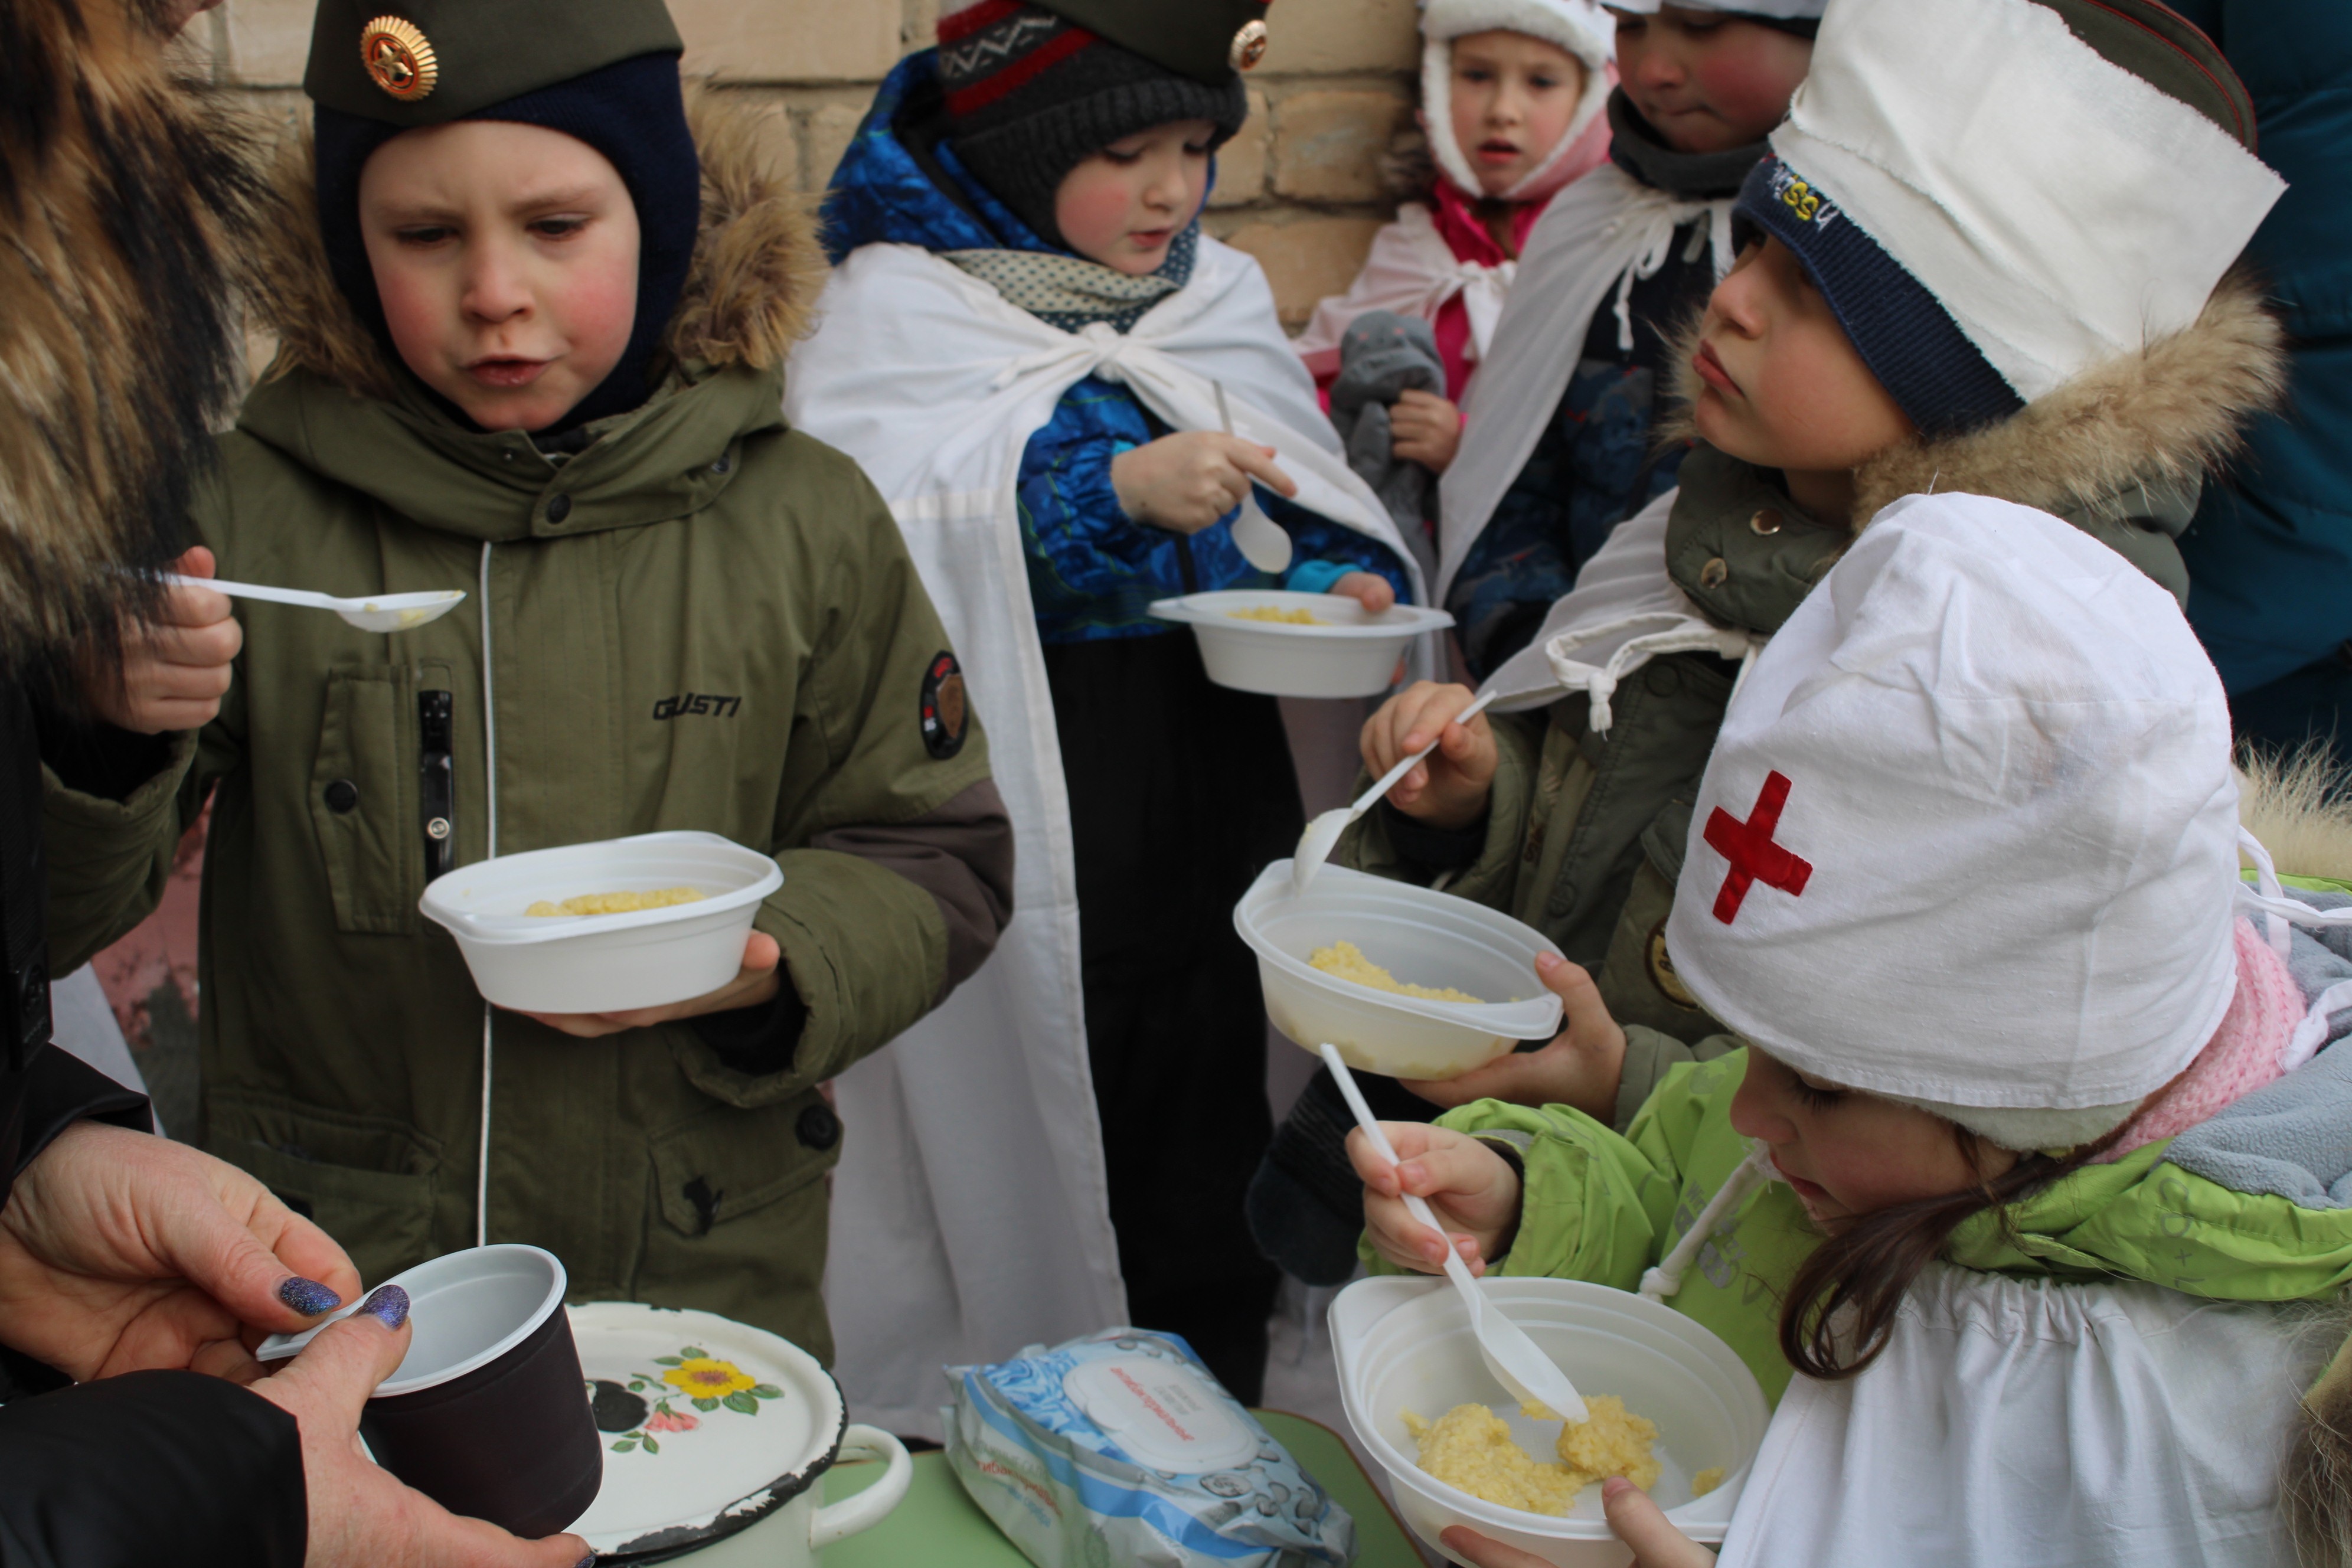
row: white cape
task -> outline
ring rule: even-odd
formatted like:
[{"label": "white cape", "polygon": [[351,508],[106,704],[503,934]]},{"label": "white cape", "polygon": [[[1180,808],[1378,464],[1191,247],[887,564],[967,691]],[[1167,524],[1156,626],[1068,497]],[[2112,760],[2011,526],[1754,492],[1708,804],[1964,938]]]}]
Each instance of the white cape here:
[{"label": "white cape", "polygon": [[1738,628],[1717,627],[1672,580],[1665,563],[1666,531],[1678,489],[1669,489],[1616,528],[1581,571],[1575,588],[1556,601],[1534,639],[1495,671],[1480,689],[1497,692],[1493,707],[1500,712],[1524,711],[1548,705],[1566,693],[1584,692],[1591,700],[1590,722],[1603,736],[1611,727],[1610,700],[1619,685],[1656,656],[1698,650],[1741,662],[1742,673],[1767,639]]},{"label": "white cape", "polygon": [[2277,1505],[2279,1463],[2294,1404],[2334,1345],[2309,1343],[2279,1308],[2204,1300],[2146,1284],[2061,1285],[1932,1266],[1912,1288],[1882,1357],[1854,1379],[1830,1384],[1797,1377],[1776,1411],[1722,1549],[1719,1568],[2291,1568],[2296,1557]]},{"label": "white cape", "polygon": [[1434,322],[1444,305],[1459,295],[1464,301],[1470,334],[1465,358],[1475,365],[1487,354],[1518,264],[1508,260],[1494,266],[1459,259],[1436,228],[1428,206],[1414,202],[1399,207],[1396,219],[1378,231],[1363,266],[1347,293],[1320,300],[1307,326],[1291,346],[1318,378],[1338,372],[1343,334],[1358,317],[1378,310]]},{"label": "white cape", "polygon": [[1307,373],[1280,332],[1270,289],[1254,259],[1203,237],[1192,279],[1121,335],[1100,324],[1069,334],[1006,302],[992,288],[918,247],[860,247],[835,270],[820,301],[818,328],[791,359],[783,411],[793,426],[856,458],[890,505],[960,658],[1017,833],[1015,912],[992,959],[939,1010],[838,1080],[846,1144],[835,1179],[825,1294],[837,1341],[836,1373],[860,1421],[938,1436],[942,1365],[1000,1358],[1126,1321],[1084,1029],[1074,857],[1058,737],[1025,571],[1014,495],[1022,452],[1069,386],[1089,374],[1121,382],[1174,430],[1220,429],[1215,384],[1225,387],[1235,434],[1275,448],[1305,508],[1381,541],[1404,563],[1420,600],[1426,591],[1384,508],[1347,465]]},{"label": "white cape", "polygon": [[1686,202],[1643,184],[1612,163],[1594,170],[1556,195],[1530,233],[1492,336],[1491,350],[1465,395],[1463,440],[1458,454],[1441,480],[1439,599],[1441,606],[1467,552],[1528,458],[1570,384],[1595,313],[1611,300],[1623,321],[1631,278],[1653,276],[1668,261],[1676,227],[1704,216],[1718,278],[1730,266],[1730,200]]}]

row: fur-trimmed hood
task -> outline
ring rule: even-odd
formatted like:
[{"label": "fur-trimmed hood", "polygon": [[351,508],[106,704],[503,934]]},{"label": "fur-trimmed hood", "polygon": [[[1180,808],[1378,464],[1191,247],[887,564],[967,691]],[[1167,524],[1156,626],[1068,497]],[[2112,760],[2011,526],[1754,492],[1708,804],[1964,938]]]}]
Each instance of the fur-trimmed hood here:
[{"label": "fur-trimmed hood", "polygon": [[[768,369],[781,365],[791,347],[809,328],[826,272],[811,202],[770,171],[759,147],[761,110],[734,101],[723,89],[690,91],[687,110],[701,163],[702,217],[688,277],[663,342],[665,364]],[[255,311],[258,324],[277,333],[279,346],[266,380],[299,370],[365,397],[389,398],[396,386],[395,361],[362,321],[332,279],[313,196],[314,154],[309,136],[289,138],[277,161],[274,182],[287,220],[257,257]]]},{"label": "fur-trimmed hood", "polygon": [[105,661],[123,615],[157,591],[151,576],[188,538],[185,513],[193,470],[243,380],[235,299],[238,263],[263,232],[268,194],[250,153],[251,132],[216,94],[166,71],[157,7],[133,0],[9,0],[0,12],[0,670],[55,677],[74,643]]},{"label": "fur-trimmed hood", "polygon": [[[2236,271],[2219,285],[2191,328],[2093,368],[1994,426],[1936,440],[1915,437],[1862,465],[1851,524],[1857,531],[1889,503],[1907,494],[1956,490],[2004,500],[2068,517],[2112,513],[2120,499],[2140,490],[2189,496],[2237,450],[2249,418],[2277,405],[2288,375],[2284,331],[2251,275]],[[1661,431],[1668,438],[1696,438],[1690,414],[1701,386],[1686,352],[1674,356],[1680,397],[1677,414]],[[1700,322],[1695,318],[1682,336],[1694,348]]]}]

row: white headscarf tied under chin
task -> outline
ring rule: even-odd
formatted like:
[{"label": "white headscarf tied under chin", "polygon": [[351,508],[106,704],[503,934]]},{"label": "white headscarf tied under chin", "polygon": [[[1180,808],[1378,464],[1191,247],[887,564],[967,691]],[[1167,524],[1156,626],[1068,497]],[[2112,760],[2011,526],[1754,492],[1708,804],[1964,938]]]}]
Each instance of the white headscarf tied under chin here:
[{"label": "white headscarf tied under chin", "polygon": [[1586,74],[1584,91],[1566,130],[1534,169],[1498,197],[1512,202],[1536,201],[1555,192],[1575,172],[1570,154],[1602,111],[1612,84],[1614,23],[1593,0],[1426,0],[1423,14],[1423,115],[1432,152],[1442,173],[1473,197],[1482,194],[1478,179],[1453,134],[1450,100],[1452,42],[1459,37],[1495,29],[1520,33],[1557,46],[1583,62]]}]

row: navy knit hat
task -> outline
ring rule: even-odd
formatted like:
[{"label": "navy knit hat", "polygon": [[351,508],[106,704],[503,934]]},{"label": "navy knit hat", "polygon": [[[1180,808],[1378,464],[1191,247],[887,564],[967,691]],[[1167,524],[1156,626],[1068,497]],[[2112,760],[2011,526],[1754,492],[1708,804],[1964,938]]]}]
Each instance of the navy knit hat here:
[{"label": "navy knit hat", "polygon": [[1806,268],[1865,363],[1914,424],[1932,439],[2009,418],[2025,406],[2021,400],[1936,298],[1820,189],[1776,156],[1767,156],[1747,175],[1735,205],[1735,219],[1786,244]]},{"label": "navy knit hat", "polygon": [[[622,356],[606,378],[551,428],[561,431],[636,407],[651,395],[654,362],[682,293],[699,229],[700,163],[685,115],[677,55],[667,51],[638,56],[464,113],[457,118],[517,122],[560,132],[588,144],[614,165],[635,207],[641,234],[636,302],[632,331]],[[326,252],[336,281],[366,326],[389,351],[392,346],[359,221],[358,200],[361,174],[369,157],[404,127],[321,103],[315,109],[316,189]]]},{"label": "navy knit hat", "polygon": [[1084,160],[1127,135],[1175,121],[1204,119],[1215,126],[1213,147],[1231,139],[1247,116],[1246,95],[1237,74],[1213,85],[1122,47],[1045,8],[1012,0],[982,0],[940,18],[938,60],[957,155],[988,188],[1049,244],[1067,248],[1055,218],[1055,197],[1064,176]]}]

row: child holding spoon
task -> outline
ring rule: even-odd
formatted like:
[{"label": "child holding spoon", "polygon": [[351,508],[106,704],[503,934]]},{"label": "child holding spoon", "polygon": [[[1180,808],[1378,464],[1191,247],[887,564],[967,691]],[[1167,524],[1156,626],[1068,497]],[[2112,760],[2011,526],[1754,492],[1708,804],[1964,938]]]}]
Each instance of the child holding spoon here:
[{"label": "child holding spoon", "polygon": [[[1824,23],[1805,87],[1734,205],[1739,256],[1682,342],[1695,440],[1675,488],[1615,531],[1528,647],[1490,678],[1496,706],[1466,727],[1452,721],[1473,700],[1462,686],[1416,685],[1391,700],[1363,728],[1363,758],[1375,774],[1433,739],[1439,749],[1341,838],[1335,863],[1427,884],[1507,911],[1549,935],[1569,958],[1538,973],[1567,1004],[1568,1026],[1553,1043],[1413,1092],[1442,1107],[1486,1096],[1572,1105],[1622,1128],[1672,1066],[1706,1058],[1719,1031],[1679,976],[1664,934],[1677,874],[1696,830],[1690,803],[1742,672],[1884,507],[1908,493],[1961,491],[2035,505],[2111,546],[2183,601],[2189,589],[2176,537],[2247,418],[2277,396],[2283,363],[2277,325],[2233,263],[2281,185],[2252,153],[2252,110],[2218,49],[2158,5],[2126,29],[2073,34],[2077,0],[1968,0],[1955,15],[1997,16],[2005,29],[1956,39],[2011,78],[2020,29],[2046,40],[2063,69],[2010,116],[1965,113],[1939,95],[1948,65],[1873,0],[1857,0]],[[1345,1274],[1349,1216],[1331,1204],[1337,1136],[1295,1110],[1253,1192],[1253,1224],[1305,1264]],[[2105,118],[2105,95],[2127,97],[2227,199],[2224,210],[2183,198],[2177,171]],[[2030,121],[2084,153],[2065,160],[2027,159],[2012,145]],[[1995,205],[2007,214],[2014,246],[1982,249],[1967,215]],[[1892,138],[1909,148],[1885,169],[1843,150]],[[2169,315],[2122,311],[2115,300],[2162,298]],[[1919,105],[1932,135],[1904,120],[1898,99]]]},{"label": "child holding spoon", "polygon": [[[2330,1301],[2352,1277],[2352,1211],[2336,1205],[2352,1154],[2290,1130],[2340,1126],[2352,1074],[2341,955],[2303,933],[2352,925],[2344,900],[2286,895],[2239,820],[2223,691],[2175,602],[2117,554],[2046,513],[1983,497],[1915,497],[1880,516],[1754,663],[1696,796],[1699,821],[1665,934],[1685,984],[1726,1028],[1707,1059],[1672,1069],[1622,1134],[1574,1108],[1476,1101],[1426,1125],[1387,1125],[1400,1164],[1351,1138],[1371,1257],[1427,1272],[1448,1248],[1508,1274],[1574,1278],[1659,1296],[1724,1338],[1781,1406],[1747,1479],[1724,1560],[1861,1568],[1903,1541],[1937,1563],[2268,1563],[2288,1557],[2275,1468],[2299,1401],[2330,1352],[2284,1304]],[[1444,1236],[1405,1213],[1403,1194],[1427,1201]],[[2263,879],[2240,880],[2242,839]]]},{"label": "child holding spoon", "polygon": [[[826,1173],[841,1153],[842,1123],[816,1087],[928,1013],[987,956],[1010,913],[1012,834],[951,647],[889,515],[851,461],[787,426],[779,411],[784,351],[805,326],[823,265],[812,223],[766,171],[743,110],[685,104],[677,35],[660,0],[421,0],[395,15],[321,0],[308,78],[316,135],[287,149],[263,308],[282,346],[199,493],[190,570],[354,597],[462,587],[457,614],[382,636],[322,612],[178,589],[89,746],[118,767],[51,781],[46,813],[59,907],[99,911],[56,942],[86,951],[152,908],[183,827],[212,799],[202,913],[204,1139],[342,1241],[370,1280],[481,1239],[532,1241],[564,1258],[575,1295],[707,1309],[776,1331],[825,1358]],[[526,849],[667,829],[707,829],[775,857],[785,881],[760,910],[737,978],[705,996],[635,1014],[530,1016],[487,1010],[453,944],[416,908],[429,873]]]}]

